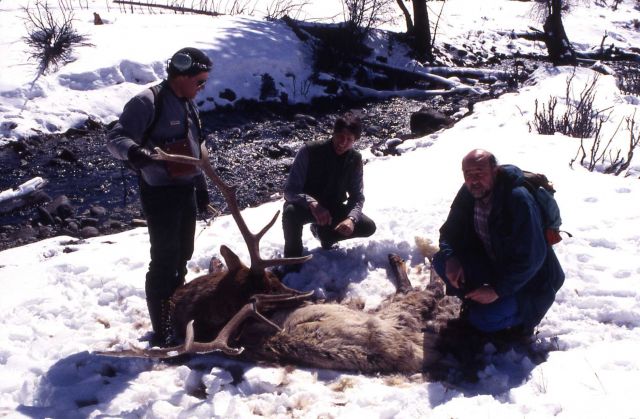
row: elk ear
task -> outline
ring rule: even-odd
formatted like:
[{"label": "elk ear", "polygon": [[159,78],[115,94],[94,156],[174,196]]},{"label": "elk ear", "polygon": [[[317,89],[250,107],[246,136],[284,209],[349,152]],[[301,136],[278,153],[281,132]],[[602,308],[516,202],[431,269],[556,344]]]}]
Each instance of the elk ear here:
[{"label": "elk ear", "polygon": [[220,252],[225,261],[227,267],[230,272],[233,272],[238,270],[244,266],[237,255],[225,245],[221,245]]}]

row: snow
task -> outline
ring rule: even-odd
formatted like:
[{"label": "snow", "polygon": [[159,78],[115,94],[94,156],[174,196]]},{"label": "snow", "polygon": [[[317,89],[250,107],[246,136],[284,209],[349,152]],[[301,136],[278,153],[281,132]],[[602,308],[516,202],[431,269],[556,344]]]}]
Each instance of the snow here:
[{"label": "snow", "polygon": [[[540,365],[516,351],[501,353],[488,345],[483,355],[488,366],[478,374],[478,382],[466,382],[454,388],[443,382],[425,382],[421,376],[368,376],[315,369],[260,366],[215,355],[198,356],[183,365],[136,359],[109,359],[91,353],[120,345],[144,345],[139,340],[149,329],[144,292],[144,277],[148,261],[148,236],[145,228],[79,241],[70,237],[57,237],[0,252],[0,414],[10,417],[318,417],[416,417],[639,418],[640,406],[636,385],[640,380],[640,260],[637,255],[640,242],[639,164],[633,162],[626,177],[591,172],[571,162],[581,141],[561,135],[543,136],[530,131],[535,99],[545,104],[552,94],[564,101],[566,82],[573,68],[539,69],[520,91],[474,105],[474,112],[453,127],[400,145],[401,157],[377,157],[365,150],[365,212],[377,222],[378,230],[371,238],[343,242],[338,250],[322,251],[306,228],[302,240],[314,257],[299,274],[287,276],[288,285],[334,298],[339,294],[363,300],[369,310],[395,291],[386,271],[388,252],[399,253],[412,267],[410,278],[416,287],[428,282],[424,259],[414,242],[417,236],[437,241],[439,228],[462,181],[460,160],[471,148],[492,150],[501,162],[544,173],[555,183],[565,229],[573,234],[554,247],[567,276],[554,304],[539,327],[539,344],[555,348]],[[76,61],[34,81],[36,64],[25,59],[20,1],[0,3],[0,40],[4,58],[0,76],[2,134],[8,142],[37,130],[58,132],[82,122],[88,115],[105,122],[115,119],[130,96],[162,78],[164,62],[179,47],[190,45],[205,49],[215,62],[211,80],[201,98],[203,110],[226,104],[217,94],[228,87],[246,99],[259,96],[260,75],[268,71],[293,100],[305,101],[320,91],[311,91],[308,97],[294,97],[287,71],[303,81],[310,73],[308,50],[281,24],[253,17],[120,14],[116,7],[106,11],[103,1],[90,1],[91,9],[75,12],[78,31],[89,34],[93,47],[77,48]],[[540,46],[498,35],[502,31],[522,31],[536,23],[524,2],[476,2],[452,0],[447,2],[437,38],[460,47],[466,40],[500,49],[540,50]],[[626,25],[640,15],[628,0],[616,11],[582,4],[564,21],[570,38],[581,48],[598,45],[604,30],[621,46],[638,45],[640,36]],[[200,224],[187,280],[202,274],[223,243],[248,262],[248,252],[231,216],[222,216],[206,228]],[[630,135],[622,128],[615,132],[620,119],[640,108],[639,98],[621,94],[612,75],[598,76],[596,107],[611,108],[612,116],[604,126],[604,139],[614,135],[613,148],[624,148]],[[260,229],[283,204],[274,202],[242,211],[252,232]],[[260,242],[263,256],[281,254],[283,242],[279,221]],[[596,76],[592,69],[577,69],[573,81],[576,94]],[[94,7],[108,23],[103,26],[92,26]],[[411,65],[399,52],[390,62],[400,66]],[[11,121],[19,123],[16,129],[5,129]]]}]

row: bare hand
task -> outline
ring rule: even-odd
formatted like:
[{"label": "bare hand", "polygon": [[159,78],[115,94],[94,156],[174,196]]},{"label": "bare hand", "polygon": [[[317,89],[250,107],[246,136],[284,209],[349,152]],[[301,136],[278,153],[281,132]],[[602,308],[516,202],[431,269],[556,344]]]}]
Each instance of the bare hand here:
[{"label": "bare hand", "polygon": [[314,202],[309,205],[309,208],[318,225],[322,226],[331,225],[332,219],[330,212],[318,203]]},{"label": "bare hand", "polygon": [[336,226],[334,230],[340,234],[345,237],[348,237],[352,235],[355,227],[355,225],[352,219],[351,218],[347,218],[341,222]]},{"label": "bare hand", "polygon": [[455,288],[462,288],[464,284],[464,272],[460,263],[456,257],[452,257],[446,260],[445,274],[451,285]]},{"label": "bare hand", "polygon": [[473,301],[477,302],[481,304],[490,304],[498,299],[498,295],[492,287],[488,285],[484,285],[466,294],[465,297]]}]

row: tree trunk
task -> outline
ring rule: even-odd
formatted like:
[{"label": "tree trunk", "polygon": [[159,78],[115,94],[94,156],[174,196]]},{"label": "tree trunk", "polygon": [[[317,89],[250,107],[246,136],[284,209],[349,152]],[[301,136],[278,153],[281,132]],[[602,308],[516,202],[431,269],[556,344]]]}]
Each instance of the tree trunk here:
[{"label": "tree trunk", "polygon": [[564,28],[561,15],[562,4],[562,0],[548,0],[550,8],[549,14],[543,26],[544,34],[544,41],[547,48],[550,61],[555,65],[576,64],[576,54],[571,45]]},{"label": "tree trunk", "polygon": [[410,13],[405,5],[404,6],[403,0],[395,0],[402,11],[405,18],[406,25],[407,29],[407,34],[411,34],[414,30],[413,22]]},{"label": "tree trunk", "polygon": [[421,61],[427,61],[432,62],[433,58],[431,46],[431,38],[426,0],[413,0],[414,24],[414,30],[412,34],[414,38],[414,46],[417,58]]}]

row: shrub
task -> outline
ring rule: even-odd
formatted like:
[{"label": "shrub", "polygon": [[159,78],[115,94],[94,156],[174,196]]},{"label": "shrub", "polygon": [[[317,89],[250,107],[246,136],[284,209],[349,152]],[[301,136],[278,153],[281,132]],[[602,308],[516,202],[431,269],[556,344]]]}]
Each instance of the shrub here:
[{"label": "shrub", "polygon": [[345,13],[345,23],[361,30],[365,33],[383,23],[387,23],[392,13],[391,0],[342,0],[343,6]]},{"label": "shrub", "polygon": [[[535,108],[533,125],[539,134],[547,135],[551,135],[557,132],[569,136],[579,138],[585,138],[593,136],[602,124],[608,119],[602,115],[602,111],[598,111],[593,108],[593,103],[595,96],[598,77],[597,75],[588,83],[580,94],[579,98],[574,100],[571,97],[571,85],[575,72],[567,79],[564,114],[556,115],[556,108],[558,101],[557,97],[551,97],[546,105],[542,104],[542,108],[540,111],[538,100],[535,101]],[[529,126],[531,130],[531,122]]]},{"label": "shrub", "polygon": [[296,2],[292,0],[275,0],[267,7],[266,12],[265,19],[270,20],[276,20],[281,18],[285,16],[288,16],[294,19],[297,19],[303,7],[307,6],[309,3],[308,1]]},{"label": "shrub", "polygon": [[263,73],[261,76],[260,100],[265,100],[276,96],[278,92],[276,88],[275,81],[271,75],[267,73]]},{"label": "shrub", "polygon": [[623,152],[620,148],[615,152],[610,148],[613,139],[623,121],[621,121],[616,130],[607,143],[603,145],[600,135],[599,128],[588,153],[586,151],[584,144],[584,139],[582,139],[575,158],[570,161],[570,166],[573,167],[573,163],[580,158],[580,165],[592,172],[598,170],[606,174],[613,174],[617,176],[626,171],[629,167],[634,154],[634,150],[640,143],[640,130],[636,131],[635,111],[632,116],[626,117],[625,119],[629,133],[629,140],[626,152],[626,156],[622,156]]},{"label": "shrub", "polygon": [[72,25],[73,13],[67,9],[62,9],[60,19],[55,18],[47,2],[43,3],[35,2],[35,10],[28,7],[24,9],[27,15],[27,21],[26,25],[28,35],[24,38],[26,43],[31,48],[30,58],[37,60],[39,64],[39,74],[43,74],[50,69],[56,70],[60,64],[64,64],[72,60],[72,51],[75,46],[88,45],[86,36],[77,33]]}]

